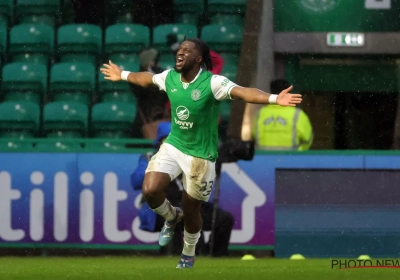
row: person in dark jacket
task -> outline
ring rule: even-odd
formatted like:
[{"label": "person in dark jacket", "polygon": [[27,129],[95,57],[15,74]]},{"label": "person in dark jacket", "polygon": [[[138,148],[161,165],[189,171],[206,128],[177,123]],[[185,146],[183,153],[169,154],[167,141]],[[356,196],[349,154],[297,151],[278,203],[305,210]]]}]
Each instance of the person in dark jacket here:
[{"label": "person in dark jacket", "polygon": [[[230,255],[228,249],[230,237],[234,223],[234,217],[228,212],[218,208],[216,222],[217,226],[215,232],[215,239],[213,252],[213,256],[217,257]],[[151,157],[156,153],[160,146],[171,130],[171,122],[160,122],[158,126],[157,137],[153,142],[154,151],[143,154],[139,157],[139,162],[137,167],[131,175],[130,179],[132,187],[136,191],[141,191],[146,168]],[[164,222],[163,218],[152,211],[143,199],[142,205],[139,211],[139,217],[141,222],[140,229],[152,232],[158,232],[162,229]],[[166,191],[166,196],[169,201],[175,205],[180,206],[183,188],[181,181],[177,178],[171,182]],[[203,221],[203,231],[210,231],[212,226],[212,215],[214,208],[213,204],[209,202],[203,202],[201,213]],[[173,241],[174,243],[173,253],[179,254],[182,249],[183,243],[182,237],[177,233]],[[196,248],[197,251],[207,255],[209,251],[209,243],[204,245],[204,237],[202,237]],[[183,227],[176,226],[175,232],[183,232]]]}]

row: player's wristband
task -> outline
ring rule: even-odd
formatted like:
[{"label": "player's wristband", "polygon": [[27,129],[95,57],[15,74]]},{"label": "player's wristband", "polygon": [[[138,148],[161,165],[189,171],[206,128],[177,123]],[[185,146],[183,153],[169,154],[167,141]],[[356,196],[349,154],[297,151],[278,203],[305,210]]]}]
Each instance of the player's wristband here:
[{"label": "player's wristband", "polygon": [[127,81],[128,77],[130,73],[130,71],[122,71],[121,74],[121,79],[125,81]]},{"label": "player's wristband", "polygon": [[277,103],[277,99],[278,95],[274,94],[271,94],[269,97],[269,104],[275,104]]}]

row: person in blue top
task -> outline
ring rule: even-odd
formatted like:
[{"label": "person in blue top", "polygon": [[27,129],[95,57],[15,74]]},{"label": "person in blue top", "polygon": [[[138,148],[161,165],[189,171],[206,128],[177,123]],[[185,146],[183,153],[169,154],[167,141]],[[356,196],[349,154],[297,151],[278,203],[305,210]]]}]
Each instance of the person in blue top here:
[{"label": "person in blue top", "polygon": [[[143,154],[139,157],[139,162],[137,167],[131,175],[130,179],[133,190],[137,191],[141,191],[147,166],[150,159],[158,150],[163,142],[169,134],[171,130],[171,122],[160,122],[157,131],[157,136],[153,143],[154,151]],[[229,255],[228,249],[230,237],[234,223],[234,217],[228,212],[218,208],[217,211],[216,224],[218,224],[214,233],[215,239],[213,251],[213,256],[220,257]],[[164,219],[153,211],[143,199],[139,213],[140,223],[141,221],[140,229],[151,232],[160,232],[164,224]],[[171,182],[166,191],[166,196],[169,201],[179,207],[181,203],[183,187],[179,177]],[[203,202],[201,212],[203,223],[203,231],[210,231],[212,226],[213,203],[207,202]],[[184,245],[181,236],[177,235],[177,239],[174,239],[174,247],[173,252],[179,253]],[[209,243],[202,248],[203,242],[199,242],[196,250],[208,255],[209,247]],[[183,227],[175,227],[176,232],[183,232]]]}]

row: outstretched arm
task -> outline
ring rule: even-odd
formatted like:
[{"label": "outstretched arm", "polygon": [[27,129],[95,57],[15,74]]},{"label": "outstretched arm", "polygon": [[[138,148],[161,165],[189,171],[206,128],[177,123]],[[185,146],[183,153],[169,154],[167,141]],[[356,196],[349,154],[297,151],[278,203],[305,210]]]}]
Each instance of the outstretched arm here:
[{"label": "outstretched arm", "polygon": [[231,89],[230,94],[231,98],[238,98],[244,100],[245,102],[259,104],[277,104],[283,106],[294,106],[297,104],[301,103],[302,99],[300,94],[293,94],[289,93],[292,88],[292,86],[282,91],[279,95],[271,94],[267,93],[255,88],[248,88],[236,86]]},{"label": "outstretched arm", "polygon": [[133,72],[123,71],[115,64],[114,64],[110,59],[109,64],[104,64],[102,65],[106,68],[100,68],[101,72],[105,75],[105,80],[116,81],[125,80],[131,83],[144,87],[148,87],[152,85],[154,85],[153,82],[152,77],[153,79],[153,74],[148,72]]}]

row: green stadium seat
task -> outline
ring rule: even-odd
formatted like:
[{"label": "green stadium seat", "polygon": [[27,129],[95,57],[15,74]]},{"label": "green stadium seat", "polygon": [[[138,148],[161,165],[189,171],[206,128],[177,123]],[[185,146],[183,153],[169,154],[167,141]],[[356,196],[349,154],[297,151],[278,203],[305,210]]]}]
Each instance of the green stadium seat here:
[{"label": "green stadium seat", "polygon": [[[74,141],[67,141],[72,139],[67,139],[69,138],[64,139],[48,138],[49,139],[44,139],[36,144],[34,148],[34,150],[44,152],[44,151],[49,152],[77,152],[82,150],[82,145],[80,141],[74,139]],[[74,137],[69,137],[72,138],[76,138]]]},{"label": "green stadium seat", "polygon": [[17,54],[13,55],[12,60],[12,62],[33,63],[37,63],[47,65],[49,65],[51,56],[49,54],[33,53],[20,53],[22,54]]},{"label": "green stadium seat", "polygon": [[47,91],[47,77],[48,75],[47,68],[44,64],[34,63],[27,63],[18,62],[14,63],[10,63],[4,66],[2,70],[2,88],[3,92],[14,91],[25,91],[43,93]]},{"label": "green stadium seat", "polygon": [[242,26],[244,25],[244,18],[242,15],[236,14],[222,14],[218,13],[214,15],[213,15],[210,20],[210,24],[217,24],[221,25],[230,24],[236,24]]},{"label": "green stadium seat", "polygon": [[[8,138],[0,138],[0,151],[6,151],[25,152],[32,152],[33,146],[33,141],[28,140],[24,140],[23,136],[22,139]],[[1,136],[1,131],[0,134]]]},{"label": "green stadium seat", "polygon": [[242,39],[242,26],[237,25],[233,24],[225,25],[219,25],[212,24],[203,26],[201,34],[201,39],[208,43],[209,47],[213,50],[219,52],[231,52],[237,53],[240,51]]},{"label": "green stadium seat", "polygon": [[174,68],[176,59],[175,56],[176,55],[165,53],[161,55],[160,58],[159,64],[162,69],[166,70],[172,68]]},{"label": "green stadium seat", "polygon": [[248,0],[208,0],[207,10],[208,14],[222,13],[223,14],[244,14],[246,9],[246,1]]},{"label": "green stadium seat", "polygon": [[53,27],[55,26],[55,18],[47,15],[38,15],[34,14],[32,15],[23,16],[19,19],[19,23],[22,24],[44,24]]},{"label": "green stadium seat", "polygon": [[135,63],[139,63],[140,60],[138,55],[139,54],[135,53],[128,54],[120,53],[109,54],[106,60],[107,63],[110,60],[115,63],[128,63],[132,64]]},{"label": "green stadium seat", "polygon": [[111,150],[116,151],[125,149],[125,143],[109,141],[111,140],[108,138],[106,138],[102,141],[90,142],[86,143],[85,147],[85,151],[94,151]]},{"label": "green stadium seat", "polygon": [[237,64],[230,64],[226,63],[225,65],[224,63],[223,71],[222,69],[221,75],[224,76],[230,80],[234,82],[236,81],[237,71]]},{"label": "green stadium seat", "polygon": [[64,25],[69,24],[73,24],[75,19],[75,11],[71,0],[64,0],[61,8],[61,12],[62,18],[61,16],[61,21]]},{"label": "green stadium seat", "polygon": [[63,101],[69,102],[71,101],[76,102],[80,102],[84,104],[89,105],[91,100],[89,99],[91,99],[90,95],[84,92],[76,91],[74,92],[59,92],[54,94],[54,102]]},{"label": "green stadium seat", "polygon": [[59,63],[54,65],[51,69],[50,82],[50,91],[53,95],[58,92],[74,92],[81,91],[90,94],[94,93],[95,89],[95,68],[92,64],[88,63]]},{"label": "green stadium seat", "polygon": [[131,128],[136,116],[136,106],[132,104],[120,102],[104,102],[96,104],[92,107],[92,111],[91,132],[95,137],[99,138],[129,138]]},{"label": "green stadium seat", "polygon": [[198,15],[202,15],[204,11],[204,0],[174,0],[173,2],[175,14],[188,13]]},{"label": "green stadium seat", "polygon": [[160,61],[159,64],[160,67],[165,70],[171,69],[175,67],[175,62],[173,61]]},{"label": "green stadium seat", "polygon": [[25,138],[34,137],[37,133],[39,129],[40,117],[40,109],[38,105],[33,103],[27,102],[4,102],[0,104],[0,137],[5,138]]},{"label": "green stadium seat", "polygon": [[19,18],[23,16],[35,14],[38,15],[49,15],[54,17],[58,16],[60,9],[61,0],[16,0],[16,17]]},{"label": "green stadium seat", "polygon": [[196,38],[198,34],[196,25],[180,24],[164,24],[156,26],[153,30],[153,45],[160,53],[167,52],[171,52],[170,48],[167,44],[167,35],[171,33],[176,34],[179,42],[183,41],[184,37],[191,38]]},{"label": "green stadium seat", "polygon": [[[117,91],[124,92],[130,91],[130,86],[128,82],[122,81],[118,82],[114,82],[107,80],[104,79],[104,74],[99,71],[99,78],[98,82],[99,89],[99,93],[104,94],[102,93],[109,92],[113,92]],[[134,72],[138,72],[140,68],[140,64],[128,63],[120,63],[114,62],[123,70]]]},{"label": "green stadium seat", "polygon": [[133,10],[133,1],[119,0],[109,0],[105,1],[105,25],[107,26],[120,23],[132,23],[133,21],[133,17],[131,13]]},{"label": "green stadium seat", "polygon": [[143,48],[149,46],[150,42],[150,29],[146,26],[139,24],[116,24],[110,26],[106,28],[105,35],[105,51],[107,54],[116,53],[135,53],[139,52]]},{"label": "green stadium seat", "polygon": [[2,17],[0,17],[0,54],[3,54],[7,52],[7,46],[8,28],[8,24],[6,20]]},{"label": "green stadium seat", "polygon": [[82,62],[85,63],[89,63],[93,65],[94,66],[98,66],[98,59],[97,55],[93,54],[77,54],[73,53],[73,54],[66,53],[66,54],[60,56],[59,62],[64,63],[64,62],[73,63],[78,63]]},{"label": "green stadium seat", "polygon": [[85,104],[78,102],[68,102],[60,101],[46,104],[43,110],[43,131],[48,138],[77,138],[84,137],[87,132],[89,111],[87,106]]},{"label": "green stadium seat", "polygon": [[5,18],[6,20],[6,22],[10,22],[13,17],[14,11],[14,0],[0,0],[0,16]]},{"label": "green stadium seat", "polygon": [[61,62],[91,62],[96,64],[97,56],[102,52],[102,31],[99,26],[88,24],[69,24],[60,27],[58,30],[57,54]]},{"label": "green stadium seat", "polygon": [[238,65],[239,63],[239,55],[234,53],[219,53],[219,55],[223,58],[224,62],[224,64],[234,64]]},{"label": "green stadium seat", "polygon": [[114,92],[107,92],[102,95],[102,102],[121,102],[133,104],[136,106],[137,102],[135,95],[131,92],[120,92],[116,91]]},{"label": "green stadium seat", "polygon": [[188,24],[198,26],[199,22],[199,15],[191,13],[178,13],[180,14],[175,14],[175,22],[177,23],[184,24]]},{"label": "green stadium seat", "polygon": [[39,105],[41,104],[42,95],[40,93],[36,92],[22,92],[17,91],[13,92],[8,92],[4,94],[4,101],[26,102],[30,102]]},{"label": "green stadium seat", "polygon": [[12,27],[10,34],[10,40],[9,53],[12,55],[21,54],[25,55],[29,53],[51,54],[53,52],[54,42],[54,29],[48,25],[40,24],[21,24]]}]

